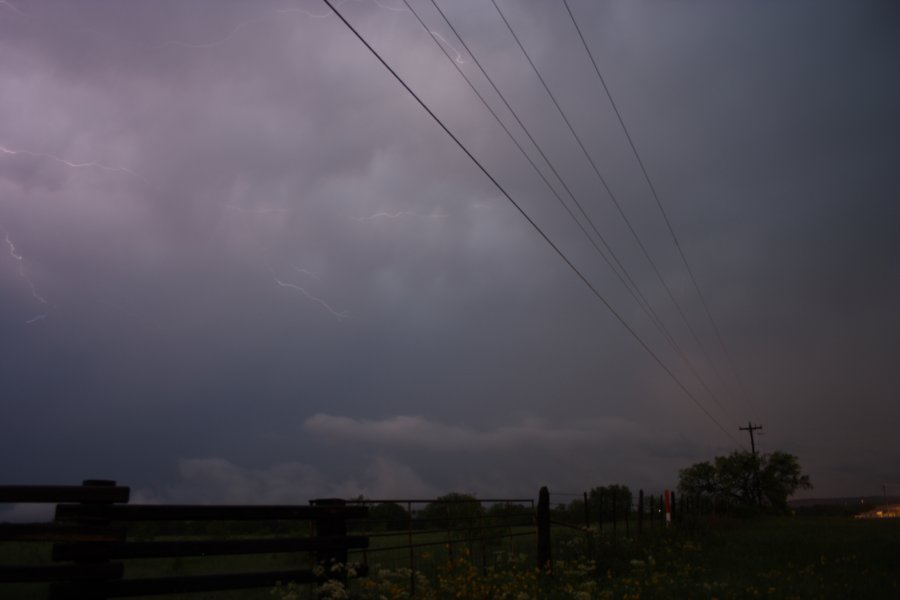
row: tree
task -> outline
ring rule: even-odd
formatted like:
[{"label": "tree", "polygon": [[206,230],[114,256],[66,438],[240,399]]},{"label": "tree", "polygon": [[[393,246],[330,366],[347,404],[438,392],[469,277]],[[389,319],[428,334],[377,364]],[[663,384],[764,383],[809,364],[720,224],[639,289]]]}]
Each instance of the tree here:
[{"label": "tree", "polygon": [[417,515],[417,520],[423,528],[449,529],[454,536],[466,539],[473,539],[478,537],[480,532],[484,513],[484,508],[479,500],[473,495],[461,493],[449,493],[426,505]]},{"label": "tree", "polygon": [[395,503],[378,503],[373,505],[369,509],[369,521],[372,525],[371,530],[381,530],[396,531],[408,528],[408,513],[404,507]]},{"label": "tree", "polygon": [[775,452],[767,456],[767,460],[761,465],[759,476],[759,487],[763,502],[774,508],[782,511],[787,509],[787,498],[799,489],[811,489],[812,485],[809,476],[802,474],[800,466],[795,457],[787,453]]},{"label": "tree", "polygon": [[711,498],[717,508],[728,510],[744,510],[754,507],[761,507],[776,511],[784,511],[787,506],[787,498],[798,490],[812,487],[808,475],[803,475],[796,456],[781,452],[759,455],[744,451],[737,451],[727,456],[716,457],[713,464],[706,462],[697,463],[679,472],[679,491],[683,497]]},{"label": "tree", "polygon": [[633,497],[629,488],[623,485],[613,484],[613,485],[594,487],[588,493],[588,505],[592,520],[596,522],[598,518],[604,521],[623,519],[626,512],[630,511],[633,504]]},{"label": "tree", "polygon": [[566,504],[561,503],[554,507],[551,507],[551,519],[560,522],[580,526],[585,524],[585,512],[584,501],[580,499],[575,499]]},{"label": "tree", "polygon": [[534,509],[526,505],[513,503],[504,502],[491,505],[486,511],[485,515],[491,525],[504,525],[508,527],[533,525],[534,517]]}]

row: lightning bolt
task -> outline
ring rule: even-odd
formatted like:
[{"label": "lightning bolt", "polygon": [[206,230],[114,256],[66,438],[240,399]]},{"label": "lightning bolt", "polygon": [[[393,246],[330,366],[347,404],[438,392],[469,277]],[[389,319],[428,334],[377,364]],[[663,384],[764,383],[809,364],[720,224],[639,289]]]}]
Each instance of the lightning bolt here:
[{"label": "lightning bolt", "polygon": [[456,47],[455,47],[438,32],[429,30],[429,33],[437,40],[448,48],[457,56],[453,60],[458,64],[463,66],[467,62],[462,59],[462,55]]},{"label": "lightning bolt", "polygon": [[4,6],[8,8],[18,14],[22,16],[27,16],[27,14],[18,8],[10,2],[6,0],[0,0],[0,6]]},{"label": "lightning bolt", "polygon": [[0,146],[0,153],[8,155],[20,155],[50,159],[72,168],[80,169],[85,168],[93,168],[113,172],[121,172],[137,178],[147,185],[150,185],[148,180],[138,173],[130,169],[123,167],[111,166],[96,162],[76,162],[65,159],[52,154],[35,152],[24,150],[17,150],[2,146]]},{"label": "lightning bolt", "polygon": [[[394,7],[383,4],[380,0],[373,0],[374,4],[378,6],[383,9],[394,12],[406,12],[406,9],[402,7]],[[338,4],[338,8],[340,7]]]},{"label": "lightning bolt", "polygon": [[282,287],[294,289],[299,292],[311,301],[319,304],[335,317],[337,321],[343,321],[344,319],[351,318],[350,314],[346,312],[339,312],[335,310],[327,303],[323,300],[311,294],[301,286],[286,282],[281,281],[278,277],[273,275],[276,284]]},{"label": "lightning bolt", "polygon": [[5,233],[5,240],[9,248],[10,255],[17,261],[23,261],[23,257],[17,253],[16,248],[14,244],[9,237],[9,233]]},{"label": "lightning bolt", "polygon": [[295,271],[302,274],[306,275],[315,279],[321,281],[321,278],[317,274],[313,272],[303,268],[295,267]]},{"label": "lightning bolt", "polygon": [[162,46],[175,46],[196,49],[207,49],[216,47],[224,44],[233,38],[244,28],[254,23],[262,21],[266,17],[273,13],[266,13],[260,16],[240,22],[224,37],[211,42],[198,44],[173,40],[167,40],[163,42]]},{"label": "lightning bolt", "polygon": [[9,253],[12,258],[17,261],[19,268],[19,276],[26,281],[30,288],[33,298],[45,305],[49,305],[49,302],[38,293],[33,282],[27,274],[24,264],[24,259],[22,255],[18,253],[15,245],[10,238],[8,232],[4,232],[5,241],[9,249]]},{"label": "lightning bolt", "polygon": [[49,316],[45,314],[39,314],[25,321],[25,324],[32,324],[38,321],[40,321],[47,318]]}]

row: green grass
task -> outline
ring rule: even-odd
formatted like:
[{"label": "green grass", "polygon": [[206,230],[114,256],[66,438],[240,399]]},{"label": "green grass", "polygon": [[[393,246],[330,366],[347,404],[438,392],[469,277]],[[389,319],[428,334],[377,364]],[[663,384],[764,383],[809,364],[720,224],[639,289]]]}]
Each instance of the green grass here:
[{"label": "green grass", "polygon": [[785,598],[900,598],[900,522],[830,518],[770,518],[736,522],[721,522],[698,540],[696,549],[685,550],[682,557],[674,557],[673,565],[694,567],[694,580],[721,584],[720,598],[768,597]]},{"label": "green grass", "polygon": [[[483,541],[477,539],[470,541],[458,535],[452,538],[453,543],[449,545],[446,533],[418,533],[413,530],[412,543],[422,546],[414,549],[411,559],[408,548],[395,548],[409,543],[409,538],[407,532],[371,537],[369,549],[365,553],[358,551],[351,552],[348,560],[388,569],[413,568],[431,577],[450,560],[466,555],[474,563],[478,565],[496,564],[498,557],[511,554],[524,555],[533,562],[536,550],[535,527],[517,526],[511,529],[515,534],[527,534],[510,537],[500,537]],[[500,536],[495,530],[490,536]]]},{"label": "green grass", "polygon": [[[844,599],[849,598],[900,599],[900,521],[864,521],[845,518],[772,517],[751,519],[712,519],[685,523],[681,527],[645,529],[642,535],[624,536],[621,527],[614,539],[609,528],[599,535],[588,535],[572,529],[553,527],[554,578],[540,585],[539,598],[661,599],[677,598],[716,599]],[[482,576],[477,548],[470,558],[475,567],[464,577],[444,579],[445,590],[433,590],[429,598],[450,598],[461,591],[464,598],[495,598],[498,588],[504,592],[528,592],[535,598],[535,583],[526,576],[534,568],[533,547],[528,558],[504,573]],[[447,555],[439,551],[429,555],[420,549],[415,566],[431,577],[445,569]],[[484,596],[473,595],[472,574],[484,581]],[[408,553],[396,556],[396,567],[408,566]],[[534,545],[534,538],[521,538],[526,544]]]},{"label": "green grass", "polygon": [[595,548],[600,581],[601,598],[677,598],[720,599],[767,598],[792,599],[900,598],[900,521],[878,521],[841,518],[773,518],[739,520],[709,520],[692,531],[657,532],[638,540],[618,540],[615,547],[601,538]]},{"label": "green grass", "polygon": [[[627,539],[620,528],[614,541],[606,528],[602,534],[589,536],[575,530],[553,527],[553,554],[557,569],[550,583],[540,589],[543,598],[591,597],[612,600],[687,598],[726,600],[752,598],[795,599],[900,598],[900,520],[857,520],[833,517],[768,518],[707,520],[668,530],[658,527]],[[524,536],[484,545],[479,542],[454,546],[454,559],[466,555],[473,566],[467,577],[482,577],[482,564],[495,565],[493,577],[513,592],[534,565],[535,537]],[[288,555],[232,557],[196,557],[172,560],[126,561],[127,577],[137,577],[279,568],[303,565],[303,557]],[[414,550],[415,568],[433,580],[444,571],[450,557],[443,533],[414,534],[414,542],[432,542],[436,545]],[[367,563],[390,569],[409,567],[409,550],[380,550],[408,542],[405,531],[395,535],[372,538]],[[3,564],[44,562],[49,556],[48,545],[0,544],[0,560]],[[267,589],[224,593],[183,595],[186,600],[254,598],[271,598]],[[0,598],[44,598],[40,586],[0,586]],[[518,566],[504,566],[509,556],[518,558]],[[353,553],[350,560],[362,561],[362,554]]]}]

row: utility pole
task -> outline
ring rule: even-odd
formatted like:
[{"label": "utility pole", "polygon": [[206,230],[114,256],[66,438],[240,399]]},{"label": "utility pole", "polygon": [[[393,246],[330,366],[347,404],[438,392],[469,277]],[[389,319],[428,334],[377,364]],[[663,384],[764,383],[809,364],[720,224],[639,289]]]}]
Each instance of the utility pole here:
[{"label": "utility pole", "polygon": [[[754,431],[763,429],[761,425],[753,426],[752,421],[748,421],[748,427],[739,427],[739,431],[747,431],[750,436],[752,455],[757,460],[757,456],[755,445]],[[759,466],[758,461],[754,459],[754,472],[753,474],[755,491],[756,495],[756,500],[759,506],[762,506],[762,491],[759,484]]]},{"label": "utility pole", "polygon": [[748,421],[748,427],[739,427],[739,431],[748,431],[750,436],[751,446],[752,452],[754,456],[756,456],[755,441],[754,435],[754,431],[764,428],[760,425],[753,426],[752,422]]}]

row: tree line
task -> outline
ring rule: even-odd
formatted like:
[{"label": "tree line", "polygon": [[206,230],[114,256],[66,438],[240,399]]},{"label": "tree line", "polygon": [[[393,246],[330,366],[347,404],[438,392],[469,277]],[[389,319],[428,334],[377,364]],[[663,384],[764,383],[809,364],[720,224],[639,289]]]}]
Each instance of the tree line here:
[{"label": "tree line", "polygon": [[[784,452],[757,454],[745,451],[736,451],[728,455],[697,463],[679,471],[677,491],[681,500],[721,513],[746,514],[757,512],[783,513],[788,510],[787,499],[797,491],[812,487],[808,476],[802,473],[797,457]],[[533,508],[528,505],[512,503],[496,503],[486,506],[473,494],[451,493],[437,498],[420,509],[409,512],[406,507],[395,503],[377,503],[370,505],[370,517],[367,525],[371,531],[385,530],[389,531],[438,529],[455,531],[462,535],[473,535],[487,525],[493,527],[501,522],[511,526],[533,525]],[[636,496],[626,485],[593,486],[584,496],[551,507],[552,520],[576,525],[624,520],[636,510]],[[645,514],[651,510],[649,496],[644,505]],[[661,510],[657,495],[654,510]]]}]

